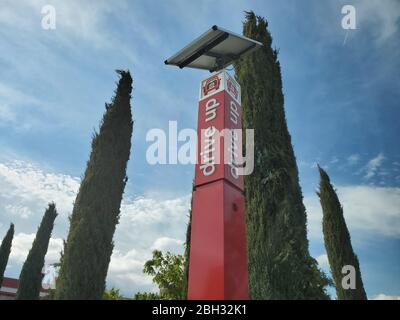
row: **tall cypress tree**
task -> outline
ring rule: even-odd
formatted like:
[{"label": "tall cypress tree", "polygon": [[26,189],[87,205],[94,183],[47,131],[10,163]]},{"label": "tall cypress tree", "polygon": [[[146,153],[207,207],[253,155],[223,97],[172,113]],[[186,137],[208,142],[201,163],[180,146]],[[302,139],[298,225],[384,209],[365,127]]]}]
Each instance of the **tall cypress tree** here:
[{"label": "tall cypress tree", "polygon": [[[359,263],[358,259],[353,250],[350,237],[343,214],[343,210],[335,191],[326,172],[318,166],[320,175],[320,189],[317,193],[320,199],[323,213],[323,230],[325,245],[331,270],[335,284],[337,296],[338,300],[366,300],[367,298],[363,285]],[[356,286],[355,289],[344,289],[342,286],[342,277],[343,279],[342,268],[346,265],[350,265],[354,267],[356,274],[355,282]]]},{"label": "tall cypress tree", "polygon": [[130,155],[131,139],[133,124],[130,104],[132,85],[132,79],[129,71],[117,71],[120,75],[117,89],[111,103],[106,105],[106,110],[100,128],[100,132],[94,136],[90,158],[76,199],[70,221],[70,230],[64,250],[55,296],[56,299],[101,299],[104,293],[106,276],[113,248],[113,236],[119,220],[121,202],[125,186],[127,181],[126,172],[127,163]]},{"label": "tall cypress tree", "polygon": [[11,250],[11,247],[14,234],[14,225],[15,224],[11,223],[6,235],[3,239],[0,248],[0,288],[3,281],[4,274],[8,261]]},{"label": "tall cypress tree", "polygon": [[55,220],[57,216],[56,208],[54,203],[50,203],[46,210],[39,227],[31,249],[23,266],[20,276],[20,281],[16,299],[19,300],[34,300],[39,298],[42,278],[42,272],[49,243]]},{"label": "tall cypress tree", "polygon": [[263,43],[263,47],[236,62],[234,66],[237,80],[242,86],[243,129],[254,129],[255,141],[254,151],[255,165],[253,173],[245,178],[245,197],[246,201],[250,296],[254,299],[328,299],[324,288],[328,283],[326,276],[318,269],[316,261],[309,255],[306,228],[306,213],[298,178],[298,170],[285,117],[280,66],[276,50],[271,49],[272,39],[267,29],[268,25],[265,19],[258,17],[252,12],[247,12],[243,28],[243,35]]}]

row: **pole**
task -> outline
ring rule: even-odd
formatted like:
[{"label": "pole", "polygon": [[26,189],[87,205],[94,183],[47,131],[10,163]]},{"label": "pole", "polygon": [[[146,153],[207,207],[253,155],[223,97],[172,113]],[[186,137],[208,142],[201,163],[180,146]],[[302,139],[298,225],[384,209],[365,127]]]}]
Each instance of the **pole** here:
[{"label": "pole", "polygon": [[226,71],[222,70],[201,82],[199,99],[197,163],[195,169],[195,187],[193,195],[192,220],[189,269],[188,299],[221,299],[225,300],[238,299],[248,299],[248,281],[247,254],[243,176],[238,174],[237,161],[242,155],[242,135],[232,130],[241,128],[241,99],[240,86]]}]

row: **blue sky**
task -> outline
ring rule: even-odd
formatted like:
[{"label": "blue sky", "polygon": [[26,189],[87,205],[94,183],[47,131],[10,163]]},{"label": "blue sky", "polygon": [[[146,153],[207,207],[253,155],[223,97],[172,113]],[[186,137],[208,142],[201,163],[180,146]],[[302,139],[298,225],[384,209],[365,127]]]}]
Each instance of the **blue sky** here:
[{"label": "blue sky", "polygon": [[[339,193],[355,250],[359,257],[365,286],[369,298],[393,298],[400,295],[400,150],[399,146],[400,92],[400,4],[397,0],[374,1],[207,1],[70,1],[0,1],[0,238],[4,235],[11,220],[16,224],[16,236],[6,275],[17,277],[47,203],[54,200],[60,212],[47,257],[47,263],[56,261],[68,228],[67,220],[90,150],[90,141],[104,110],[104,103],[110,101],[117,79],[114,69],[130,69],[134,79],[132,105],[135,123],[128,172],[129,180],[123,200],[121,220],[115,235],[115,247],[107,281],[109,286],[116,286],[129,296],[139,290],[155,290],[150,279],[142,274],[143,263],[155,248],[182,253],[194,167],[190,165],[147,165],[145,154],[149,144],[145,140],[146,133],[153,128],[168,129],[168,121],[178,120],[178,129],[195,128],[199,81],[209,74],[204,71],[180,69],[164,65],[163,61],[191,40],[215,24],[240,33],[245,10],[251,10],[267,18],[275,47],[280,51],[286,114],[300,173],[300,179],[308,215],[310,250],[326,271],[327,265],[320,224],[321,212],[316,192],[318,184],[317,162],[326,168]],[[357,30],[346,30],[341,27],[341,7],[350,3],[356,8]],[[47,3],[56,8],[56,30],[42,30],[41,25],[41,9]]]}]

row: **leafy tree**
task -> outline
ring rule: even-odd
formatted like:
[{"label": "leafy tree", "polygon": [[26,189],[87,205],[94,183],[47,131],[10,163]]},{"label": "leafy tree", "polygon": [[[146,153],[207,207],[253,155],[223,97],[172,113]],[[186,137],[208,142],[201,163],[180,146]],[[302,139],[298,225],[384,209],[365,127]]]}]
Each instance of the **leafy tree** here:
[{"label": "leafy tree", "polygon": [[0,288],[3,281],[4,274],[8,261],[11,250],[11,247],[14,234],[14,224],[11,223],[6,235],[3,239],[0,248]]},{"label": "leafy tree", "polygon": [[159,294],[155,293],[141,293],[139,292],[134,295],[134,300],[162,300],[162,298]]},{"label": "leafy tree", "polygon": [[129,71],[117,71],[120,77],[115,95],[110,104],[106,104],[106,108],[100,128],[100,132],[93,137],[91,154],[74,206],[70,221],[70,229],[61,262],[61,266],[56,291],[56,299],[101,299],[105,290],[105,282],[110,259],[113,249],[113,236],[119,220],[121,202],[125,186],[127,182],[126,169],[130,154],[133,123],[130,104],[132,87],[132,79]]},{"label": "leafy tree", "polygon": [[267,29],[268,23],[264,18],[258,17],[252,12],[248,12],[243,27],[243,35],[263,43],[263,47],[237,61],[234,65],[237,80],[241,85],[242,91],[243,129],[254,129],[255,141],[254,149],[255,165],[253,173],[245,177],[245,190],[249,270],[249,282],[250,296],[254,299],[329,299],[324,287],[329,283],[326,276],[318,269],[316,260],[309,255],[306,227],[306,212],[302,200],[302,194],[298,177],[298,170],[289,132],[286,123],[280,66],[277,50],[272,49],[272,37]]},{"label": "leafy tree", "polygon": [[158,250],[153,250],[153,258],[145,263],[143,272],[149,275],[153,276],[153,282],[159,286],[160,290],[160,297],[163,299],[171,299],[180,300],[186,298],[186,293],[184,290],[184,259],[182,255],[175,255],[168,252],[164,254]]},{"label": "leafy tree", "polygon": [[20,281],[16,297],[17,300],[31,300],[38,299],[40,294],[41,284],[43,276],[42,272],[49,243],[55,220],[57,216],[56,208],[54,203],[50,203],[47,208],[41,222],[31,248],[22,269],[20,276]]},{"label": "leafy tree", "polygon": [[[359,263],[358,259],[352,248],[351,239],[343,214],[343,209],[340,203],[337,195],[331,183],[328,174],[322,168],[318,166],[320,175],[320,183],[318,195],[321,203],[323,214],[323,230],[325,245],[330,266],[335,284],[337,296],[339,300],[366,300],[367,298],[363,285]],[[342,268],[346,265],[350,265],[354,267],[356,274],[355,282],[356,286],[355,289],[344,289],[342,285],[342,277],[343,279]]]},{"label": "leafy tree", "polygon": [[111,289],[105,291],[103,295],[103,300],[126,300],[128,299],[124,297],[120,294],[120,290],[115,288],[111,288]]}]

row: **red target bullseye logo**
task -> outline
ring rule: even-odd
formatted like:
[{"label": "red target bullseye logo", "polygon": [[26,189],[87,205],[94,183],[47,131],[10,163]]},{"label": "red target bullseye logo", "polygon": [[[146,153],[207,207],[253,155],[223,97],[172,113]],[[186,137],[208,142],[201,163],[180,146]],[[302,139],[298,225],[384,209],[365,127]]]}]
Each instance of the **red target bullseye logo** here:
[{"label": "red target bullseye logo", "polygon": [[220,86],[221,81],[218,75],[215,76],[208,79],[203,87],[203,92],[204,96],[206,96],[211,92],[218,90]]}]

